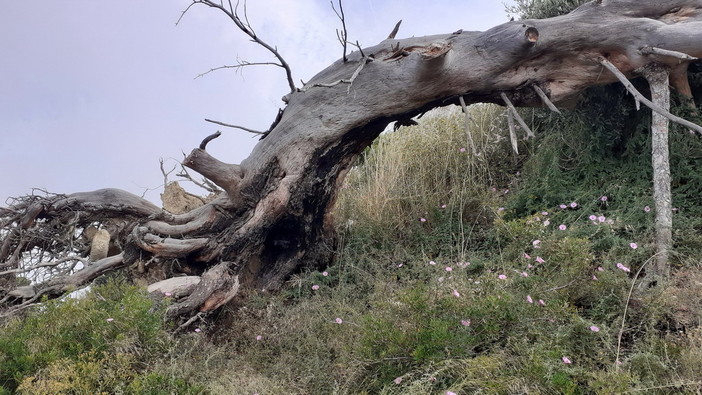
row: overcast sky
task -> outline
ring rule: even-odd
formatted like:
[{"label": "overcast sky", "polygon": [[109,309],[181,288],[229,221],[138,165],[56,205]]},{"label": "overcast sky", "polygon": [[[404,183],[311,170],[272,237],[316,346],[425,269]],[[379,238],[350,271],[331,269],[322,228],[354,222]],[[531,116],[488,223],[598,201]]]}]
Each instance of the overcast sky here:
[{"label": "overcast sky", "polygon": [[[177,27],[175,23],[190,0],[123,0],[117,1],[65,0],[57,1],[5,1],[0,18],[0,206],[8,197],[28,194],[34,186],[60,194],[112,187],[124,189],[158,203],[163,181],[158,160],[164,158],[169,169],[205,137],[220,129],[224,135],[208,145],[208,151],[224,162],[238,163],[247,156],[257,140],[245,133],[203,122],[205,117],[265,131],[271,123],[288,89],[283,70],[275,67],[246,68],[242,73],[224,69],[196,79],[197,75],[217,66],[235,64],[237,60],[270,61],[271,56],[247,40],[222,13],[201,5],[191,8]],[[396,38],[452,32],[456,30],[484,30],[508,20],[502,0],[345,0],[344,5],[350,39],[359,41],[363,47],[374,45],[386,38],[399,18],[404,21]],[[339,25],[328,0],[249,0],[248,17],[259,36],[276,47],[291,65],[295,81],[306,80],[342,56],[335,32]]]}]

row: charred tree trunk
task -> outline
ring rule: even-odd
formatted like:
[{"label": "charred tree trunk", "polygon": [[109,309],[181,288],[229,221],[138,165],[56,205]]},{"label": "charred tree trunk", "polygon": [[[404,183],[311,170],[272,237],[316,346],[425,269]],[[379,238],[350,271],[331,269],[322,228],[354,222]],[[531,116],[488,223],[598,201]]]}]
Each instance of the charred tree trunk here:
[{"label": "charred tree trunk", "polygon": [[[52,245],[41,244],[38,232],[48,222],[83,226],[94,221],[103,222],[105,218],[122,218],[115,230],[124,248],[119,266],[145,269],[170,260],[189,273],[204,277],[191,296],[170,307],[172,318],[216,308],[246,290],[277,290],[290,275],[304,266],[319,267],[328,264],[333,255],[333,231],[331,213],[341,182],[356,158],[392,121],[406,121],[435,107],[478,102],[503,103],[504,96],[517,106],[539,106],[566,103],[591,86],[613,82],[618,78],[604,69],[600,60],[606,59],[626,76],[653,62],[676,67],[682,60],[665,52],[646,50],[656,48],[697,57],[702,55],[702,0],[671,0],[642,3],[638,0],[598,0],[586,4],[567,15],[544,20],[511,21],[484,32],[459,31],[435,36],[384,40],[378,45],[348,54],[347,61],[339,60],[283,99],[288,105],[273,128],[240,165],[227,164],[209,155],[205,149],[209,138],[186,158],[184,164],[212,180],[225,191],[218,199],[188,213],[174,216],[129,194],[112,190],[22,201],[0,212],[6,232],[0,251],[0,261],[6,271],[22,268],[22,254],[36,246],[52,252]],[[51,287],[76,274],[58,274]],[[48,288],[48,284],[37,284],[37,294]],[[62,255],[71,256],[73,250],[65,248]],[[104,263],[86,263],[86,269]]]}]

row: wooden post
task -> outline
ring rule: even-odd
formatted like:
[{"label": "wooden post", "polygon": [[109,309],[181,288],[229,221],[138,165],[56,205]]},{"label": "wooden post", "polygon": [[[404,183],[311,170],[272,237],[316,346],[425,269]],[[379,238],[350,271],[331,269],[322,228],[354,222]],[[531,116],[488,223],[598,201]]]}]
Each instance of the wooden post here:
[{"label": "wooden post", "polygon": [[[657,255],[653,263],[652,270],[653,277],[664,281],[669,275],[669,254],[672,247],[672,203],[670,173],[668,133],[669,129],[669,122],[667,118],[657,113],[652,111],[651,131],[652,135],[652,158],[655,211],[655,219],[656,245]],[[643,67],[642,74],[650,84],[652,98],[652,102],[668,111],[670,106],[669,74],[667,68],[656,64]]]}]

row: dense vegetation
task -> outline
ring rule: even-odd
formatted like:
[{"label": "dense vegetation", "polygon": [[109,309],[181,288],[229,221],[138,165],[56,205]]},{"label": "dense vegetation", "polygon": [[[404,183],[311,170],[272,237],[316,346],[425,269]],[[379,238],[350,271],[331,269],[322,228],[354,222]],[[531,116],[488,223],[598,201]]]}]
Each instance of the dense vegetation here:
[{"label": "dense vegetation", "polygon": [[[348,177],[336,210],[339,235],[335,262],[325,270],[298,273],[281,293],[253,295],[199,325],[197,331],[173,336],[161,317],[170,297],[154,297],[118,278],[106,279],[84,298],[53,301],[4,324],[0,335],[0,393],[57,394],[119,393],[150,394],[190,393],[277,394],[471,394],[541,393],[545,394],[698,393],[702,390],[702,172],[702,140],[677,126],[671,131],[671,162],[675,213],[673,276],[668,284],[648,289],[639,287],[653,254],[649,111],[635,111],[631,100],[619,86],[605,86],[588,92],[576,109],[557,115],[539,110],[524,111],[538,137],[520,143],[520,156],[512,153],[500,108],[486,105],[471,106],[470,134],[466,133],[461,111],[446,109],[422,117],[420,125],[386,133],[374,143]],[[681,105],[676,112],[701,123],[698,111]],[[699,95],[702,72],[693,65],[691,80]],[[546,5],[568,3],[544,1],[540,12],[553,13]]]}]

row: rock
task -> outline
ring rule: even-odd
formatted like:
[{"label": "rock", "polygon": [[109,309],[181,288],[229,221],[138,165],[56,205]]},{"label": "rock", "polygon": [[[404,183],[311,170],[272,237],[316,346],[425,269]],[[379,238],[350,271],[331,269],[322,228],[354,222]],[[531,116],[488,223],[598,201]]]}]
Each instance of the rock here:
[{"label": "rock", "polygon": [[171,182],[165,187],[164,192],[161,196],[164,209],[174,214],[182,214],[204,205],[205,201],[201,198],[187,192],[176,182]]}]

